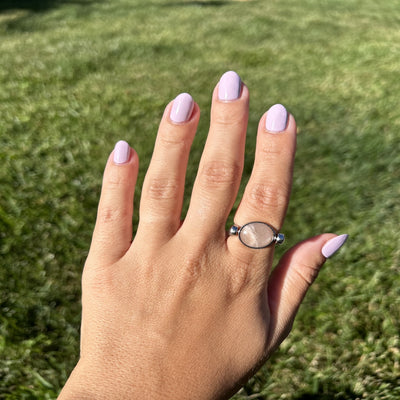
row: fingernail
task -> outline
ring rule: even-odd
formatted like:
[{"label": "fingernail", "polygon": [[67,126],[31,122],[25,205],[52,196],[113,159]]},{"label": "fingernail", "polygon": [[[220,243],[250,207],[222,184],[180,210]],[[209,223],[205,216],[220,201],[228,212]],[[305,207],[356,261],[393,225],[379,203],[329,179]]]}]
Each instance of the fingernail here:
[{"label": "fingernail", "polygon": [[129,159],[130,153],[130,148],[129,144],[125,141],[121,140],[116,143],[114,150],[114,163],[118,164],[122,164],[126,163]]},{"label": "fingernail", "polygon": [[237,73],[233,71],[229,71],[224,73],[221,78],[219,83],[218,90],[218,99],[225,101],[230,101],[235,100],[239,98],[241,92],[241,88],[242,84],[241,79]]},{"label": "fingernail", "polygon": [[193,99],[190,94],[186,93],[182,93],[177,96],[174,101],[171,110],[170,114],[170,118],[173,122],[177,123],[181,123],[187,121],[190,117],[193,110],[194,103]]},{"label": "fingernail", "polygon": [[348,239],[348,235],[347,234],[343,234],[331,239],[323,246],[322,251],[322,255],[327,258],[329,258],[335,254],[344,244],[347,240]]},{"label": "fingernail", "polygon": [[288,115],[286,109],[283,105],[279,104],[275,104],[268,110],[266,118],[266,122],[265,127],[270,132],[276,133],[284,131],[286,128]]}]

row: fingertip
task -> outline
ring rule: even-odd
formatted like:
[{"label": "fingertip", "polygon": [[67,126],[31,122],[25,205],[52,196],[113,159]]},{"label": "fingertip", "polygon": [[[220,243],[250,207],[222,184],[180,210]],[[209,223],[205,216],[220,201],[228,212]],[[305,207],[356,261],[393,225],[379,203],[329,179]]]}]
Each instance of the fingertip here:
[{"label": "fingertip", "polygon": [[178,124],[187,122],[191,117],[193,111],[194,105],[194,101],[191,95],[187,93],[180,93],[173,101],[169,113],[169,117],[172,123]]},{"label": "fingertip", "polygon": [[134,148],[130,147],[130,145],[124,140],[118,140],[115,145],[114,148],[110,154],[107,164],[118,166],[123,166],[129,164],[138,164],[139,159],[137,153]]},{"label": "fingertip", "polygon": [[[238,82],[235,86],[233,79],[229,82],[228,80],[222,79],[226,76],[224,74],[213,90],[212,99],[213,103],[234,103],[239,100],[243,100],[248,101],[249,97],[249,91],[245,83],[241,79],[238,74]],[[233,85],[229,88],[228,84]],[[227,72],[233,72],[232,70]],[[233,75],[230,76],[233,77]]]},{"label": "fingertip", "polygon": [[115,164],[119,165],[124,164],[128,162],[130,157],[131,149],[129,145],[126,141],[123,140],[119,140],[115,145],[113,153],[113,160]]},{"label": "fingertip", "polygon": [[283,105],[278,103],[270,107],[269,110],[264,113],[260,119],[259,124],[259,131],[270,134],[274,136],[280,136],[280,134],[288,133],[292,133],[297,134],[297,129],[296,122],[294,116]]},{"label": "fingertip", "polygon": [[265,129],[271,133],[279,133],[285,131],[287,126],[288,118],[288,113],[285,107],[281,104],[274,104],[267,112],[265,123]]},{"label": "fingertip", "polygon": [[193,123],[194,120],[197,124],[200,116],[200,109],[198,105],[194,100],[190,94],[185,92],[178,95],[173,100],[168,103],[164,110],[163,117],[160,125],[162,126],[166,122],[170,125],[174,127],[174,129],[179,128],[179,126],[184,126]]},{"label": "fingertip", "polygon": [[321,254],[327,259],[330,258],[339,251],[341,247],[345,244],[349,236],[348,234],[342,234],[333,237],[326,241],[321,250]]},{"label": "fingertip", "polygon": [[226,71],[221,77],[218,86],[218,99],[221,101],[234,101],[240,98],[242,90],[242,81],[239,75],[234,71]]}]

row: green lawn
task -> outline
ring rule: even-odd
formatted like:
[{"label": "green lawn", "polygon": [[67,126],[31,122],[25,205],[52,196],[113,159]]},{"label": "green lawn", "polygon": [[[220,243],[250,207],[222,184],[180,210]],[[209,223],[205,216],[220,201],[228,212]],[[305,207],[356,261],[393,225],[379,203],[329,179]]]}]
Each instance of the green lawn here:
[{"label": "green lawn", "polygon": [[252,0],[246,1],[134,0],[76,1],[5,1],[0,10],[0,399],[54,399],[77,359],[79,343],[80,302],[80,275],[90,242],[104,164],[117,139],[127,139],[141,157],[141,184],[164,106],[180,92],[189,91],[202,108],[202,118],[192,153],[187,185],[190,189],[207,131],[211,91],[223,72],[234,68],[250,88],[251,100],[245,180],[251,171],[258,117],[271,105],[281,101],[296,117],[300,132],[292,200],[286,222],[287,247],[308,236],[327,231],[350,234],[350,240],[337,257],[328,262],[301,309],[292,334],[275,355],[235,398],[240,399],[296,400],[321,399],[400,399],[400,122],[400,2],[395,0]]}]

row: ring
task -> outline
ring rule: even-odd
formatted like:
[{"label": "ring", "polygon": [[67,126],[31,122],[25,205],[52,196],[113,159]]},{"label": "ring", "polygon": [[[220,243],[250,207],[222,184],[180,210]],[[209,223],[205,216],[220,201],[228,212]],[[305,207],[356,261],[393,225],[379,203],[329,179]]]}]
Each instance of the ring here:
[{"label": "ring", "polygon": [[270,225],[264,222],[256,221],[247,223],[241,227],[235,224],[230,228],[229,233],[230,236],[238,236],[240,241],[246,246],[253,249],[260,249],[265,248],[269,246],[273,243],[279,244],[283,243],[285,238],[284,234],[276,232],[274,228]]}]

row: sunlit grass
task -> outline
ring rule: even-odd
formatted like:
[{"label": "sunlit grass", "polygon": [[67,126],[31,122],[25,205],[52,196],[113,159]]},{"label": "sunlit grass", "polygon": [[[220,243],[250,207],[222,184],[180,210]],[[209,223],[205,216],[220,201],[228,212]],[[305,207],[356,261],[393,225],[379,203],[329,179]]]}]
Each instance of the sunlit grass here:
[{"label": "sunlit grass", "polygon": [[104,164],[117,139],[126,139],[138,151],[141,161],[140,185],[149,160],[158,123],[165,105],[180,92],[189,91],[203,110],[188,172],[188,190],[193,181],[207,130],[211,91],[222,73],[231,68],[238,72],[251,90],[251,107],[246,155],[245,180],[251,171],[257,122],[262,113],[275,102],[284,103],[297,119],[300,132],[292,201],[284,230],[288,238],[287,247],[308,236],[327,231],[350,234],[350,241],[337,257],[329,261],[308,296],[287,342],[236,398],[289,399],[400,399],[400,280],[399,276],[400,114],[398,103],[400,88],[400,42],[399,17],[400,7],[396,1],[329,0],[211,1],[116,0],[112,2],[61,2],[40,11],[12,10],[0,12],[0,250],[1,258],[0,281],[1,304],[0,321],[0,399],[54,399],[78,357],[80,309],[80,273],[90,242]]}]

